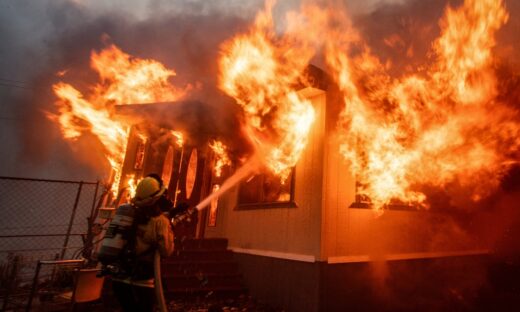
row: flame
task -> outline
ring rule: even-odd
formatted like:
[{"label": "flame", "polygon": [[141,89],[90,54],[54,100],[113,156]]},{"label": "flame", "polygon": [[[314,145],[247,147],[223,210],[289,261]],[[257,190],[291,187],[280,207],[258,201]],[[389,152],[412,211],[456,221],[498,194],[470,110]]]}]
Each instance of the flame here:
[{"label": "flame", "polygon": [[[317,50],[322,49],[327,66],[342,95],[344,107],[340,114],[337,131],[340,142],[340,152],[348,162],[356,178],[359,192],[369,197],[377,210],[396,201],[427,206],[425,189],[430,187],[443,188],[450,185],[459,185],[470,191],[472,200],[483,198],[498,186],[502,177],[516,160],[515,155],[520,147],[518,114],[499,99],[495,74],[493,52],[495,32],[509,20],[502,0],[466,0],[460,8],[447,8],[440,24],[442,33],[432,46],[433,60],[415,69],[408,65],[406,71],[412,73],[395,78],[386,72],[393,66],[387,62],[383,64],[373,53],[353,26],[346,12],[338,7],[321,8],[314,5],[303,6],[299,12],[290,12],[287,16],[287,31],[279,36],[274,32],[271,12],[274,1],[268,1],[249,32],[237,36],[223,45],[221,50],[219,86],[243,108],[246,117],[245,130],[267,167],[284,179],[290,167],[294,166],[307,142],[307,137],[314,118],[314,108],[305,100],[300,98],[293,88],[297,82],[303,84],[304,68]],[[392,46],[398,43],[388,40],[387,45]]]},{"label": "flame", "polygon": [[[307,85],[305,70],[317,51],[323,51],[324,60],[341,93],[343,108],[339,116],[337,131],[340,142],[340,152],[347,161],[356,178],[359,192],[367,196],[377,210],[394,201],[427,205],[425,189],[430,186],[444,188],[450,185],[459,185],[469,189],[474,200],[481,199],[499,185],[500,180],[517,158],[520,142],[519,116],[498,94],[494,65],[495,34],[509,19],[502,0],[467,0],[458,8],[448,7],[440,23],[440,37],[433,42],[430,61],[419,68],[406,67],[406,75],[395,77],[387,73],[392,63],[382,63],[355,29],[345,11],[334,7],[324,9],[313,5],[303,6],[300,11],[287,13],[285,33],[276,32],[271,12],[275,2],[268,0],[248,31],[222,43],[219,64],[219,88],[234,99],[242,107],[245,118],[243,126],[264,166],[285,181],[305,148],[316,114],[311,102],[301,97],[296,90]],[[132,58],[113,45],[98,53],[93,51],[91,65],[102,81],[93,87],[90,95],[85,97],[71,85],[61,82],[54,86],[59,114],[51,117],[60,123],[64,137],[74,140],[86,132],[94,133],[106,148],[109,161],[114,170],[115,181],[119,181],[123,157],[125,153],[129,125],[123,120],[114,120],[112,109],[114,104],[172,101],[182,97],[191,87],[176,89],[167,82],[176,73],[155,61]],[[399,37],[391,36],[384,42],[390,47],[400,47]],[[183,144],[183,134],[172,131],[180,148]],[[240,174],[245,176],[254,170],[249,168]]]},{"label": "flame", "polygon": [[210,143],[210,147],[216,155],[216,159],[214,167],[214,172],[216,177],[221,177],[223,167],[231,165],[231,162],[227,154],[227,147],[220,141],[217,140]]},{"label": "flame", "polygon": [[[267,1],[264,11],[260,12],[248,33],[238,35],[221,46],[219,87],[236,100],[243,109],[246,117],[245,129],[257,151],[264,159],[264,164],[284,181],[290,173],[290,169],[295,165],[307,142],[307,137],[315,117],[315,111],[310,102],[296,94],[295,83],[300,83],[313,52],[305,38],[292,31],[297,27],[289,27],[290,34],[280,38],[275,35],[271,11],[275,1]],[[292,16],[291,21],[296,19]]]},{"label": "flame", "polygon": [[[463,6],[457,9],[448,8],[441,22],[442,33],[433,46],[437,58],[425,74],[417,73],[397,79],[386,75],[384,67],[359,37],[354,30],[329,32],[326,39],[326,60],[343,94],[345,106],[340,116],[339,128],[341,140],[341,153],[349,162],[358,180],[361,192],[369,196],[377,209],[398,199],[404,202],[425,203],[426,196],[419,187],[425,185],[444,187],[451,183],[457,183],[470,189],[474,200],[481,198],[498,186],[500,179],[515,160],[511,155],[520,148],[518,117],[516,113],[497,99],[496,82],[492,66],[493,62],[492,49],[495,44],[494,33],[509,19],[501,0],[466,0]],[[351,57],[353,46],[363,52]]]},{"label": "flame", "polygon": [[121,172],[129,134],[130,125],[123,120],[117,120],[113,113],[114,104],[126,104],[167,101],[173,101],[179,99],[189,90],[189,86],[184,90],[180,90],[173,87],[168,83],[168,79],[175,75],[174,71],[166,69],[161,63],[153,60],[135,58],[123,52],[114,44],[99,52],[93,51],[91,55],[91,66],[99,75],[101,82],[95,85],[90,95],[86,99],[79,90],[62,81],[52,86],[58,99],[56,103],[58,111],[56,115],[48,113],[48,117],[59,123],[63,136],[70,140],[77,140],[82,134],[90,132],[96,136],[104,146],[107,158],[113,171],[111,192],[116,196],[121,178]]},{"label": "flame", "polygon": [[164,65],[154,60],[133,58],[129,55],[123,52],[114,44],[98,53],[93,50],[91,58],[91,67],[98,73],[102,83],[95,86],[94,90],[95,98],[101,101],[100,105],[110,101],[121,104],[146,103],[172,101],[182,98],[191,87],[187,85],[186,89],[179,89],[172,86],[167,80],[176,75],[175,71],[167,69]]},{"label": "flame", "polygon": [[133,174],[126,176],[128,193],[128,199],[131,199],[135,197],[137,185],[137,184],[141,181],[136,179],[134,174]]},{"label": "flame", "polygon": [[170,131],[171,135],[175,138],[175,141],[178,147],[181,148],[183,147],[184,142],[184,138],[182,133],[178,131],[174,131],[172,130]]}]

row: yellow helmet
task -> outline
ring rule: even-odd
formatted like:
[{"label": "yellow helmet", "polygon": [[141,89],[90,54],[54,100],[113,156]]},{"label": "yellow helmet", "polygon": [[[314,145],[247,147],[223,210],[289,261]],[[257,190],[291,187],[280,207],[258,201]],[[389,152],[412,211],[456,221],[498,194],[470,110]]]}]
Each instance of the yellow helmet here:
[{"label": "yellow helmet", "polygon": [[166,189],[158,180],[152,177],[146,177],[141,180],[138,184],[136,188],[136,193],[133,202],[136,206],[149,206],[155,204],[159,198],[163,195]]}]

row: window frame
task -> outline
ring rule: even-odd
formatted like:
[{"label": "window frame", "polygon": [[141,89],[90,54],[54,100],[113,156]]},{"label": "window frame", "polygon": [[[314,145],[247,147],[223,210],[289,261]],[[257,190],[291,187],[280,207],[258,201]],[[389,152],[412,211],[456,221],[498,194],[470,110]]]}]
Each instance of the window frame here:
[{"label": "window frame", "polygon": [[[240,192],[245,182],[245,181],[240,182],[238,188],[237,203],[234,210],[255,210],[259,209],[282,208],[297,208],[298,206],[295,201],[295,188],[296,172],[295,167],[293,167],[289,176],[290,182],[289,193],[290,197],[288,201],[263,202],[247,203],[240,203]],[[259,175],[263,176],[267,176],[267,173],[260,173]]]}]

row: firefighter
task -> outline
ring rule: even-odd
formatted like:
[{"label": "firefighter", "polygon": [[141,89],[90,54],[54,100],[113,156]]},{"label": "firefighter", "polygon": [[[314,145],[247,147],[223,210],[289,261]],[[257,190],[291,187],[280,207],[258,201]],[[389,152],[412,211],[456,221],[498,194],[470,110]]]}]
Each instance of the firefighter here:
[{"label": "firefighter", "polygon": [[152,173],[139,182],[136,189],[136,194],[132,201],[135,208],[133,224],[133,229],[128,236],[128,247],[130,251],[128,258],[133,258],[129,269],[125,270],[125,274],[112,277],[114,294],[122,307],[123,311],[154,311],[155,299],[153,258],[157,249],[162,257],[167,257],[172,254],[174,247],[174,237],[170,222],[163,212],[165,202],[168,202],[166,191],[159,176]]}]

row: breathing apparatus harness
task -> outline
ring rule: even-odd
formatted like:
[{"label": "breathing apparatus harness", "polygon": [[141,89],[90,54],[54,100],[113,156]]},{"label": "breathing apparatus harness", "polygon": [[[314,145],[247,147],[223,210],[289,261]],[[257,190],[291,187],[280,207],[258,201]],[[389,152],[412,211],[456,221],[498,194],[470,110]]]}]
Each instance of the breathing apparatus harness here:
[{"label": "breathing apparatus harness", "polygon": [[[139,209],[153,205],[158,205],[162,211],[170,209],[172,205],[167,196],[166,188],[163,186],[162,181],[158,175],[152,174],[140,181],[136,189],[136,196],[132,199],[132,203],[122,205],[117,208],[114,216],[104,236],[100,250],[98,254],[98,259],[102,264],[102,269],[100,275],[127,276],[132,276],[136,274],[137,264],[137,256],[135,250],[136,246],[137,226],[136,217]],[[150,248],[149,252],[154,250],[154,248]],[[147,250],[144,254],[148,254]]]}]

